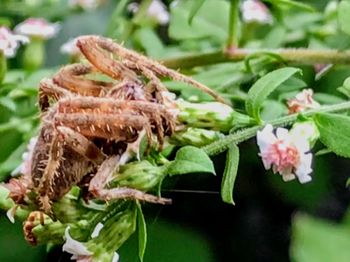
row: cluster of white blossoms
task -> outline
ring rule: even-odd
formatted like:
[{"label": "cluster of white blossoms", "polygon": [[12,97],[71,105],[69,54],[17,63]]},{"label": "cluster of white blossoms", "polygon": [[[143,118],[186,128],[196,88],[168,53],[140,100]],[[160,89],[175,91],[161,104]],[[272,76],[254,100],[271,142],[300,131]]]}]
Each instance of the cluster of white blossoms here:
[{"label": "cluster of white blossoms", "polygon": [[52,37],[56,36],[61,26],[57,23],[51,23],[46,20],[42,18],[29,18],[24,21],[16,26],[14,30],[16,33],[20,34],[25,35],[31,38],[48,39],[52,38]]},{"label": "cluster of white blossoms", "polygon": [[245,0],[242,4],[241,6],[242,18],[244,22],[248,23],[255,22],[264,24],[268,24],[272,23],[273,20],[268,8],[260,1],[256,0]]},{"label": "cluster of white blossoms", "polygon": [[24,44],[29,43],[29,38],[25,36],[21,35],[15,34],[9,29],[6,27],[2,26],[1,28],[0,26],[0,52],[2,52],[5,57],[10,58],[15,56],[17,50],[21,43]]},{"label": "cluster of white blossoms", "polygon": [[[150,19],[151,18],[161,25],[165,25],[169,23],[170,17],[169,13],[167,10],[165,5],[159,0],[153,0],[149,6],[147,11],[147,15]],[[139,9],[139,4],[135,3],[132,3],[128,5],[128,10],[133,13],[136,13]]]},{"label": "cluster of white blossoms", "polygon": [[[260,155],[262,159],[265,169],[272,169],[274,173],[279,173],[282,177],[284,181],[289,181],[298,178],[300,183],[306,183],[312,180],[310,174],[312,171],[312,153],[310,153],[311,148],[314,143],[319,137],[319,133],[315,124],[311,121],[300,122],[295,123],[290,131],[284,128],[279,128],[274,132],[272,125],[268,124],[262,130],[257,132],[257,143],[260,150]],[[297,94],[295,98],[288,100],[289,113],[297,113],[309,109],[320,107],[320,104],[313,100],[312,96],[313,92],[311,89],[307,89]]]}]

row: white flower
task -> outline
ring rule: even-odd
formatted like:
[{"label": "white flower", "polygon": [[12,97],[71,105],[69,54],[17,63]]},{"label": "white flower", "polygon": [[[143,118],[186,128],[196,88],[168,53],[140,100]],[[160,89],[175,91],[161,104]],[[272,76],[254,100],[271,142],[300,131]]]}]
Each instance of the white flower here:
[{"label": "white flower", "polygon": [[69,0],[69,2],[68,3],[70,7],[80,7],[85,10],[92,10],[97,8],[99,4],[99,1],[97,0]]},{"label": "white flower", "polygon": [[[73,239],[70,235],[69,233],[70,227],[68,226],[65,231],[65,235],[66,241],[62,248],[62,250],[69,253],[73,255],[70,260],[75,260],[78,262],[91,262],[93,261],[92,257],[93,253],[89,251],[83,243]],[[99,223],[98,223],[94,230],[94,231],[91,236],[92,237],[97,237],[99,233],[99,231],[103,228],[103,224]],[[119,258],[119,256],[117,252],[116,251],[113,255],[112,262],[118,262]]]},{"label": "white flower", "polygon": [[7,57],[12,57],[15,55],[16,51],[19,46],[19,42],[25,44],[29,42],[29,39],[25,36],[13,34],[7,27],[0,27],[0,52],[4,52],[2,53]]},{"label": "white flower", "polygon": [[290,114],[296,113],[304,111],[308,109],[315,109],[320,107],[319,103],[313,99],[313,90],[311,89],[304,89],[293,98],[287,101],[289,115]]},{"label": "white flower", "polygon": [[78,38],[71,38],[60,47],[60,52],[64,54],[67,54],[73,56],[80,54],[80,51],[76,44],[77,44],[77,42]]},{"label": "white flower", "polygon": [[[165,5],[159,0],[153,0],[150,5],[147,11],[147,16],[153,19],[159,23],[160,25],[164,25],[169,23],[170,17]],[[136,13],[139,9],[139,5],[136,3],[132,3],[128,5],[128,10],[133,13]]]},{"label": "white flower", "polygon": [[19,24],[15,27],[15,32],[31,37],[35,37],[44,39],[48,39],[54,37],[58,32],[60,28],[60,27],[58,23],[50,23],[44,19],[42,18],[29,18],[23,22]]},{"label": "white flower", "polygon": [[261,2],[257,0],[245,0],[242,5],[241,8],[243,20],[248,23],[252,22],[256,22],[266,24],[272,23],[272,17],[267,7]]},{"label": "white flower", "polygon": [[69,233],[70,227],[68,226],[65,231],[65,235],[66,241],[62,248],[62,250],[69,253],[73,255],[71,258],[72,260],[75,259],[78,261],[82,259],[85,259],[92,256],[92,254],[86,247],[83,243],[73,239],[70,235]]},{"label": "white flower", "polygon": [[259,147],[262,160],[266,170],[272,168],[274,173],[280,173],[284,181],[289,181],[295,179],[296,176],[301,184],[311,181],[311,176],[309,175],[312,171],[311,165],[312,163],[312,155],[310,152],[310,146],[307,137],[301,136],[293,136],[284,128],[277,128],[276,133],[274,135],[272,125],[268,124],[264,128],[263,130],[257,132],[257,143]]}]

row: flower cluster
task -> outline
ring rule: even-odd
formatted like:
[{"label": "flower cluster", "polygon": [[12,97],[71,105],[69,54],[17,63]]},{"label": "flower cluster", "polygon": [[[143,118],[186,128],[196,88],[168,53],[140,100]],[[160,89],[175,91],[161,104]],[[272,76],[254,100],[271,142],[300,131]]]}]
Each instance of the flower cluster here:
[{"label": "flower cluster", "polygon": [[320,107],[319,103],[313,99],[313,90],[311,89],[304,89],[293,98],[287,101],[289,115],[290,114],[302,112],[308,109],[315,109]]},{"label": "flower cluster", "polygon": [[276,133],[273,132],[273,126],[269,124],[264,127],[263,130],[257,132],[257,143],[259,147],[261,156],[265,169],[272,169],[274,173],[279,173],[282,177],[284,181],[289,181],[294,179],[297,177],[300,183],[306,183],[312,180],[310,174],[312,171],[312,155],[310,152],[310,139],[314,139],[318,134],[318,132],[312,124],[309,123],[299,127],[297,123],[290,131],[284,128],[277,128]]},{"label": "flower cluster", "polygon": [[[170,17],[169,13],[166,8],[164,4],[159,0],[153,0],[149,6],[147,12],[147,16],[155,21],[161,25],[165,25],[169,23]],[[136,3],[133,3],[129,4],[128,8],[130,12],[135,13],[139,10],[139,5]]]},{"label": "flower cluster", "polygon": [[15,34],[9,29],[6,27],[0,27],[0,52],[2,52],[5,56],[6,57],[12,57],[15,55],[16,51],[20,44],[21,43],[25,44],[29,42],[29,40],[26,36]]}]

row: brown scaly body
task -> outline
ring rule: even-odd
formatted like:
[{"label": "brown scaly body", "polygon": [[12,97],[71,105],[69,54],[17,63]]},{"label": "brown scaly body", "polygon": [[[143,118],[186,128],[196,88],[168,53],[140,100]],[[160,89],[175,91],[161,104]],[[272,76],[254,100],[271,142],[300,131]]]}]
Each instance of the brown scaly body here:
[{"label": "brown scaly body", "polygon": [[[77,45],[91,65],[75,64],[64,67],[51,79],[43,79],[40,84],[39,93],[39,105],[42,112],[41,117],[42,121],[40,133],[33,154],[31,176],[31,181],[26,186],[37,194],[40,209],[47,214],[51,214],[51,202],[60,198],[70,190],[72,186],[80,183],[88,176],[93,178],[89,182],[88,189],[92,197],[104,200],[123,198],[143,200],[154,203],[167,204],[171,200],[158,197],[130,188],[119,188],[105,189],[112,174],[119,166],[129,160],[129,148],[135,141],[139,142],[141,133],[146,135],[150,147],[153,135],[156,135],[160,148],[165,136],[169,136],[174,132],[176,124],[176,117],[173,112],[174,108],[172,101],[166,95],[167,90],[160,81],[159,77],[166,77],[187,83],[208,93],[218,100],[223,101],[220,97],[207,87],[186,76],[167,68],[160,64],[132,51],[128,50],[108,39],[97,36],[84,36],[78,40]],[[93,80],[88,76],[95,73],[104,74],[111,80],[103,81]]]}]

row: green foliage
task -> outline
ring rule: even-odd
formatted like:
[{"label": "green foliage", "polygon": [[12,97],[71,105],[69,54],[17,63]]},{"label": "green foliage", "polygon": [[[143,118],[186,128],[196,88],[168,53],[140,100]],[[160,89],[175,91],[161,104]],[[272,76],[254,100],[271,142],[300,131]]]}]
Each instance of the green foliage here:
[{"label": "green foliage", "polygon": [[317,114],[314,118],[315,122],[320,133],[320,139],[324,145],[335,153],[340,156],[346,157],[350,158],[350,138],[348,135],[350,131],[350,117],[344,115],[328,114]]},{"label": "green foliage", "polygon": [[262,105],[264,101],[268,96],[270,94],[279,86],[285,81],[293,75],[298,72],[300,72],[300,70],[296,68],[291,68],[287,67],[285,68],[281,68],[269,73],[258,80],[254,84],[249,90],[248,94],[248,98],[246,101],[245,107],[248,114],[252,117],[258,122],[261,122],[260,111]]},{"label": "green foliage", "polygon": [[225,168],[222,180],[221,191],[221,196],[223,201],[230,204],[234,204],[233,195],[232,197],[235,182],[237,174],[239,161],[239,149],[237,145],[233,144],[228,148],[226,159],[226,161]]},{"label": "green foliage", "polygon": [[171,162],[168,167],[167,172],[170,176],[201,172],[210,173],[215,174],[215,171],[213,163],[208,156],[204,151],[198,148],[191,146],[185,146],[178,150],[174,161]]},{"label": "green foliage", "polygon": [[322,220],[303,214],[297,214],[293,220],[292,233],[291,256],[293,261],[304,262],[323,262],[332,261],[345,262],[349,260],[350,254],[349,246],[350,242],[349,234],[350,234],[349,226],[345,224],[336,224]]},{"label": "green foliage", "polygon": [[137,202],[137,220],[138,236],[138,240],[139,258],[141,262],[143,261],[144,256],[146,248],[147,242],[147,231],[145,219],[143,213],[141,206],[139,202]]},{"label": "green foliage", "polygon": [[344,0],[340,2],[338,10],[338,18],[340,29],[345,33],[349,35],[350,35],[350,15],[349,17],[350,9],[350,3],[348,0]]}]

